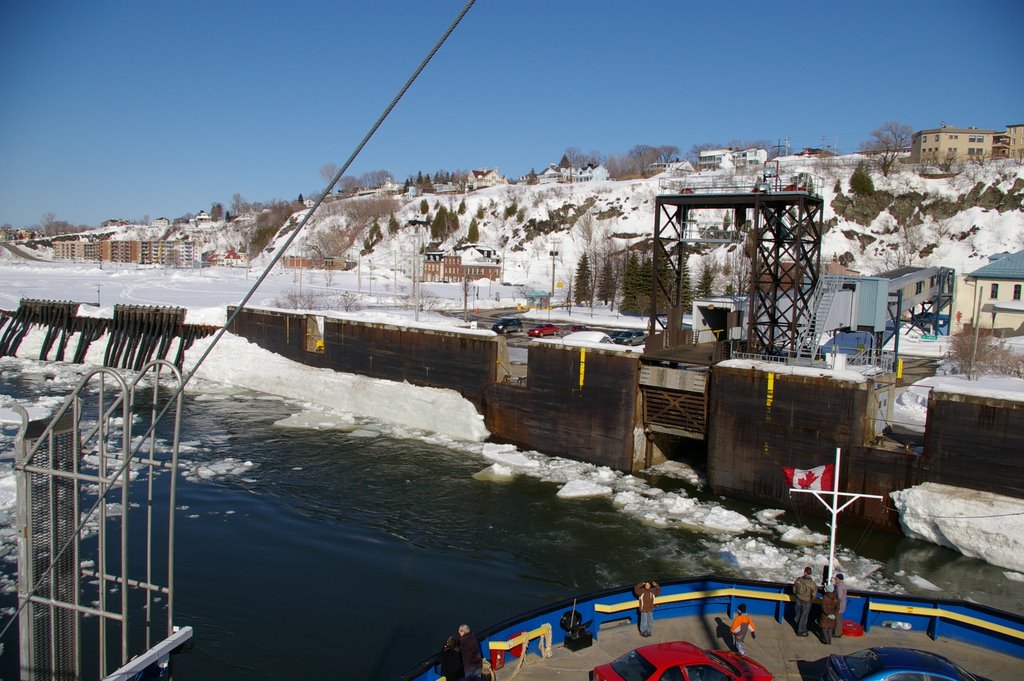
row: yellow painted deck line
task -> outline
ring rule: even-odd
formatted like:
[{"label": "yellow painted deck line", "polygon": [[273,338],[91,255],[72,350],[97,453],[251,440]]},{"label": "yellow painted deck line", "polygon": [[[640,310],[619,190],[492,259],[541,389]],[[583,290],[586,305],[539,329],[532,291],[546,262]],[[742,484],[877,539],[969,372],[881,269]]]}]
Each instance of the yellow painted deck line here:
[{"label": "yellow painted deck line", "polygon": [[[722,596],[736,596],[744,598],[772,601],[787,602],[792,601],[792,596],[788,594],[775,593],[752,590],[732,588],[727,588],[708,591],[691,592],[659,597],[655,599],[655,604],[662,604],[682,602]],[[596,612],[608,614],[629,610],[638,607],[638,601],[634,600],[611,604],[595,604],[594,608]]]}]

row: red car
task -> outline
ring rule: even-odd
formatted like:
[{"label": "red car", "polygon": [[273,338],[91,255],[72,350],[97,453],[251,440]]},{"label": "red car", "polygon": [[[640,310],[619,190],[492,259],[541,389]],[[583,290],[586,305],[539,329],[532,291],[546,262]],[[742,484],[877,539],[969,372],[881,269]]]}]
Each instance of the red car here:
[{"label": "red car", "polygon": [[527,332],[528,336],[535,337],[551,336],[559,334],[559,327],[550,323],[542,323],[530,328]]},{"label": "red car", "polygon": [[751,658],[726,650],[703,650],[685,641],[674,641],[640,647],[607,664],[596,667],[591,674],[591,681],[773,681],[773,677],[769,671]]}]

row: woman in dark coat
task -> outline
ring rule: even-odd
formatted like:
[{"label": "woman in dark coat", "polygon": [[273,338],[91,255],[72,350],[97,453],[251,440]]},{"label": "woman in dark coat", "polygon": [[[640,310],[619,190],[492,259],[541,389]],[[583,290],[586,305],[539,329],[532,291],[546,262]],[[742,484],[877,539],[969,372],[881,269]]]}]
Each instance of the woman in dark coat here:
[{"label": "woman in dark coat", "polygon": [[445,677],[446,681],[458,681],[463,678],[463,668],[461,648],[459,638],[455,636],[450,636],[443,645],[440,655],[440,674]]},{"label": "woman in dark coat", "polygon": [[840,603],[833,584],[828,584],[825,587],[821,602],[821,607],[822,613],[819,620],[819,625],[821,629],[823,643],[827,644],[831,643],[833,633],[837,625],[839,616]]}]

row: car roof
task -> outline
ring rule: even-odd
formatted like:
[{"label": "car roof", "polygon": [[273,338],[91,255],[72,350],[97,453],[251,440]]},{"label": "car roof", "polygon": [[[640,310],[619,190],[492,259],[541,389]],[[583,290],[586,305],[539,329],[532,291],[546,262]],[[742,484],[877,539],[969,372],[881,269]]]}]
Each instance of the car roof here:
[{"label": "car roof", "polygon": [[683,664],[689,664],[709,661],[704,652],[693,644],[683,641],[673,641],[639,647],[636,651],[658,667]]},{"label": "car roof", "polygon": [[607,334],[597,331],[577,331],[569,334],[563,337],[563,343],[568,343],[576,341],[595,343],[607,342],[610,339]]},{"label": "car roof", "polygon": [[926,671],[939,671],[948,673],[954,669],[953,665],[948,659],[933,653],[913,649],[897,647],[876,647],[871,649],[878,657],[884,668],[911,668]]}]

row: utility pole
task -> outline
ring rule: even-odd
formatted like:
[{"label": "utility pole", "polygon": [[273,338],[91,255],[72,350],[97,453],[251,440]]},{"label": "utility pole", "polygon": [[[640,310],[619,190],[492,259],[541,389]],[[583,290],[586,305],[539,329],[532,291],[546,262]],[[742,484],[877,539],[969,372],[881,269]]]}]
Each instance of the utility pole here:
[{"label": "utility pole", "polygon": [[548,312],[548,321],[551,321],[551,312],[554,302],[554,301],[556,266],[556,260],[559,254],[555,246],[549,252],[552,262],[551,290],[549,299]]},{"label": "utility pole", "polygon": [[420,233],[419,226],[428,226],[429,222],[425,220],[409,220],[408,224],[414,227],[415,231],[415,251],[412,266],[412,279],[414,303],[414,320],[419,322],[420,294],[421,283],[418,274],[421,252]]}]

